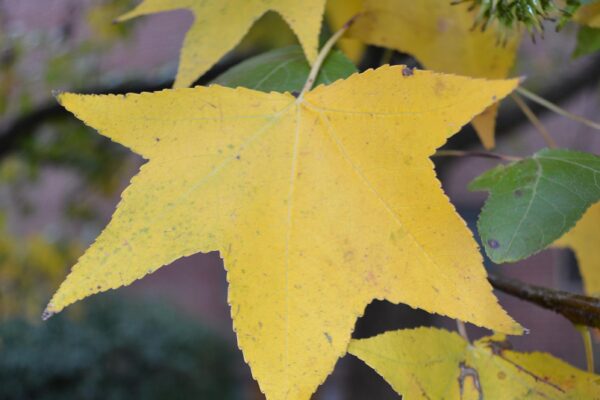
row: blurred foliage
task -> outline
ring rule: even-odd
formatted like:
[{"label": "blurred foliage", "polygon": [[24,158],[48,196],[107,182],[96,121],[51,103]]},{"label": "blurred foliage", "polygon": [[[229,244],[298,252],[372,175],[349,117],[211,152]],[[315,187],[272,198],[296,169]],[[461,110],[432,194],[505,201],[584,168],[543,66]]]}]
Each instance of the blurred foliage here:
[{"label": "blurred foliage", "polygon": [[61,281],[65,273],[66,266],[74,260],[77,254],[81,253],[83,247],[73,243],[54,243],[48,240],[41,235],[34,235],[24,238],[19,238],[9,234],[0,221],[0,321],[5,320],[14,315],[18,315],[32,319],[39,319],[44,304],[48,301],[49,295]]},{"label": "blurred foliage", "polygon": [[594,53],[600,49],[600,28],[595,28],[584,26],[580,26],[577,36],[577,43],[576,48],[573,54],[574,58]]},{"label": "blurred foliage", "polygon": [[[82,247],[78,240],[66,239],[73,236],[72,225],[84,222],[94,224],[97,218],[95,205],[89,198],[99,195],[110,196],[118,189],[119,175],[125,164],[128,151],[92,133],[72,118],[65,119],[60,116],[38,126],[34,135],[21,132],[21,137],[0,160],[0,203],[2,212],[11,216],[11,222],[19,223],[43,203],[43,199],[31,198],[31,191],[47,166],[75,172],[78,177],[78,183],[71,192],[64,195],[63,222],[44,228],[53,234],[18,234],[4,220],[0,224],[0,321],[16,315],[37,319],[51,292],[81,252]],[[0,0],[0,128],[50,99],[50,89],[81,87],[89,87],[99,83],[101,60],[116,44],[125,41],[131,32],[131,26],[111,23],[115,16],[131,7],[133,0],[92,0],[87,6],[73,1],[66,10],[67,16],[53,27],[24,26],[17,20],[9,19],[9,8]]]},{"label": "blurred foliage", "polygon": [[18,20],[12,21],[7,7],[0,1],[0,117],[17,115],[27,111],[37,104],[48,99],[51,89],[62,89],[78,87],[90,87],[97,83],[103,75],[99,73],[102,66],[102,58],[118,43],[122,43],[129,35],[133,27],[111,23],[114,17],[132,6],[134,0],[92,0],[90,5],[72,1],[67,10],[67,15],[52,29],[27,25]]},{"label": "blurred foliage", "polygon": [[[98,135],[92,134],[91,129],[84,126],[72,117],[43,125],[38,133],[27,137],[20,142],[14,154],[27,166],[26,175],[32,178],[37,177],[40,170],[43,166],[48,164],[70,169],[77,172],[86,182],[104,194],[113,194],[119,185],[118,177],[126,158],[129,153],[123,146],[117,145]],[[25,176],[15,177],[21,179]]]},{"label": "blurred foliage", "polygon": [[71,118],[45,124],[36,135],[27,136],[21,140],[12,152],[0,160],[0,203],[2,212],[7,213],[17,222],[33,213],[42,200],[31,194],[31,190],[41,177],[42,172],[49,166],[78,173],[77,184],[65,195],[61,220],[49,228],[53,234],[16,234],[4,221],[0,222],[0,320],[16,315],[38,318],[50,295],[84,247],[78,239],[68,239],[74,236],[71,228],[75,225],[91,225],[92,229],[96,228],[99,216],[93,201],[95,197],[114,195],[119,187],[120,176],[127,159],[126,150],[97,135],[91,135],[88,128],[83,127]]},{"label": "blurred foliage", "polygon": [[0,398],[4,400],[23,399],[52,400],[67,399],[100,400],[143,399],[147,400],[208,399],[227,400],[237,398],[233,355],[223,340],[181,315],[163,306],[112,299],[108,296],[88,303],[83,309],[57,316],[43,324],[36,325],[21,319],[14,319],[0,324]]}]

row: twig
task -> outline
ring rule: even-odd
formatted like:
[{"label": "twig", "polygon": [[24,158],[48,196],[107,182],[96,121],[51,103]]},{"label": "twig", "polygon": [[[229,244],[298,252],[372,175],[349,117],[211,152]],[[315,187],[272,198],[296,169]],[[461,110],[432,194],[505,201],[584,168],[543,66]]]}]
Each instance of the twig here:
[{"label": "twig", "polygon": [[588,372],[593,373],[595,372],[595,368],[593,347],[590,330],[588,327],[581,325],[575,325],[575,327],[579,332],[581,334],[584,345],[586,357],[587,364],[587,368]]},{"label": "twig", "polygon": [[[38,128],[49,120],[55,119],[59,120],[71,117],[54,99],[50,99],[36,109],[23,114],[10,121],[1,121],[0,126],[0,160],[7,155],[20,149],[19,141],[32,136],[39,132]],[[590,56],[591,62],[582,68],[574,70],[557,80],[557,83],[547,88],[543,94],[544,98],[557,102],[565,102],[577,95],[594,87],[590,83],[600,78],[600,54]],[[74,92],[99,94],[112,93],[121,93],[153,91],[172,87],[172,82],[165,82],[159,85],[155,82],[131,81],[118,86],[106,86],[69,89]],[[506,107],[506,111],[500,114],[497,124],[497,137],[505,137],[512,133],[527,120],[516,107]],[[205,84],[240,60],[242,58],[235,58],[225,63],[219,64],[196,82],[196,84]],[[479,139],[473,134],[454,135],[450,140],[450,144],[454,147],[465,148],[475,144],[479,144]],[[535,104],[530,107],[538,116],[547,113],[548,109]],[[378,55],[375,63],[364,63],[360,69],[376,68],[382,56]],[[414,59],[408,59],[398,63],[409,65],[415,63]],[[440,169],[440,176],[447,169]]]},{"label": "twig", "polygon": [[546,143],[549,148],[556,148],[557,144],[540,120],[526,103],[518,94],[512,92],[511,97],[519,107],[522,111],[525,116],[529,119],[532,124],[540,134]]},{"label": "twig", "polygon": [[581,123],[596,130],[600,130],[600,123],[595,122],[590,120],[586,118],[572,113],[547,100],[540,96],[521,87],[519,87],[515,90],[525,97],[541,105],[558,114],[573,120]]},{"label": "twig", "polygon": [[490,152],[484,151],[473,151],[451,150],[438,150],[432,157],[475,157],[495,159],[506,161],[519,161],[523,159],[521,157],[513,156]]},{"label": "twig", "polygon": [[519,298],[533,303],[562,315],[575,325],[582,325],[590,327],[600,328],[600,299],[553,289],[532,285],[509,278],[490,273],[487,278],[493,287],[501,291]]},{"label": "twig", "polygon": [[298,97],[298,101],[301,101],[305,93],[311,89],[315,82],[318,74],[324,61],[333,47],[337,42],[346,32],[352,25],[355,21],[357,17],[361,15],[360,13],[355,15],[346,22],[342,27],[342,28],[329,38],[319,53],[319,54],[312,67],[306,82],[299,96]]}]

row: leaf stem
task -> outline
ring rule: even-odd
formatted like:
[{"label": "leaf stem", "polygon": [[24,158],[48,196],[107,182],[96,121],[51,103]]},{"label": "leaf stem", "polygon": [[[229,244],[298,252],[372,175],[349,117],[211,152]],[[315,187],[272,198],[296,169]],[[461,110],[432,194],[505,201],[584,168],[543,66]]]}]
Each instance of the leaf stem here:
[{"label": "leaf stem", "polygon": [[524,115],[525,115],[540,134],[546,143],[549,148],[556,148],[557,145],[553,138],[539,119],[523,99],[516,93],[512,93],[511,97],[522,111]]},{"label": "leaf stem", "polygon": [[600,130],[600,123],[592,121],[584,117],[574,114],[543,98],[528,90],[521,87],[519,87],[515,90],[520,94],[544,107],[545,107],[554,112],[565,117],[581,123],[596,130]]},{"label": "leaf stem", "polygon": [[581,335],[584,343],[587,365],[587,371],[591,373],[595,373],[595,366],[594,357],[593,346],[591,338],[591,333],[589,328],[583,325],[575,325],[575,327]]},{"label": "leaf stem", "polygon": [[461,337],[466,341],[470,343],[470,342],[467,331],[466,326],[463,321],[462,321],[458,319],[456,321],[457,325],[457,329]]},{"label": "leaf stem", "polygon": [[497,159],[505,161],[519,161],[523,159],[521,157],[513,156],[490,152],[484,151],[473,151],[451,150],[438,150],[432,157],[475,157]]},{"label": "leaf stem", "polygon": [[333,35],[329,39],[322,48],[317,57],[312,67],[306,82],[298,98],[300,102],[305,93],[309,91],[313,86],[324,61],[335,44],[347,31],[361,14],[361,13],[355,15],[351,18]]}]

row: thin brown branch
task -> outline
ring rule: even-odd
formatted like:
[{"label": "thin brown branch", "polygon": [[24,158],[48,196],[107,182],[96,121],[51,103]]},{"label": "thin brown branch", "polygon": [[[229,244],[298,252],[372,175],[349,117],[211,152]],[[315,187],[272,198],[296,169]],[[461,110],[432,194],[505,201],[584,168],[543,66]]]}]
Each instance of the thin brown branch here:
[{"label": "thin brown branch", "polygon": [[557,144],[556,143],[548,131],[539,119],[523,99],[516,93],[512,93],[511,97],[536,129],[540,134],[546,143],[549,148],[556,148]]},{"label": "thin brown branch", "polygon": [[522,87],[519,87],[515,90],[525,97],[554,112],[565,117],[581,123],[596,130],[600,130],[600,123],[590,120],[582,116],[574,114],[547,100],[541,96],[539,96],[532,92]]},{"label": "thin brown branch", "polygon": [[519,161],[523,159],[520,157],[508,155],[485,151],[473,151],[451,150],[438,150],[432,157],[474,157],[496,159],[504,161]]},{"label": "thin brown branch", "polygon": [[520,281],[490,273],[487,278],[493,287],[503,292],[553,311],[563,316],[576,325],[584,325],[590,327],[600,328],[600,299],[553,289],[528,284]]}]

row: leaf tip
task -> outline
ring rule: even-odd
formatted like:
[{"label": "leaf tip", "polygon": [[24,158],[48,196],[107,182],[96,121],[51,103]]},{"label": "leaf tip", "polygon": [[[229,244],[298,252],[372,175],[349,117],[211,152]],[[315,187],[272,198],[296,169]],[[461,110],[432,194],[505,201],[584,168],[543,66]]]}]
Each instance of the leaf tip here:
[{"label": "leaf tip", "polygon": [[52,310],[52,306],[53,305],[49,304],[48,305],[41,315],[41,319],[44,321],[46,321],[56,314],[56,312]]},{"label": "leaf tip", "polygon": [[51,91],[52,96],[59,100],[61,95],[64,93],[62,90],[55,89]]}]

